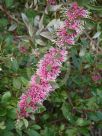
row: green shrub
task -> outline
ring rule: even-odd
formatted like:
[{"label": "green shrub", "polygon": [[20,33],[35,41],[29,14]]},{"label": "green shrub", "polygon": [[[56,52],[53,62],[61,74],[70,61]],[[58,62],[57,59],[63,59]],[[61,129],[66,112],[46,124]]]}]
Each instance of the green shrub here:
[{"label": "green shrub", "polygon": [[[43,36],[42,32],[46,30],[46,26],[51,23],[52,19],[60,19],[60,13],[59,11],[61,7],[57,5],[58,10],[56,12],[54,6],[50,9],[45,10],[46,6],[46,1],[37,0],[31,1],[33,0],[20,0],[15,2],[14,0],[2,0],[0,3],[0,69],[0,136],[80,136],[91,136],[96,135],[96,131],[100,132],[99,136],[102,135],[101,129],[102,127],[102,4],[101,0],[76,0],[79,4],[83,6],[89,10],[91,18],[86,19],[85,29],[82,35],[76,39],[76,44],[68,49],[69,51],[69,56],[68,65],[66,64],[62,67],[62,72],[57,82],[58,82],[59,87],[56,91],[52,93],[48,99],[44,101],[44,104],[39,111],[29,118],[21,120],[17,119],[17,104],[22,93],[26,90],[28,82],[34,73],[36,69],[36,65],[39,60],[49,48],[52,44],[48,31]],[[101,75],[101,79],[97,80],[97,75]],[[59,5],[63,1],[57,1]],[[20,50],[25,49],[22,51]]]}]

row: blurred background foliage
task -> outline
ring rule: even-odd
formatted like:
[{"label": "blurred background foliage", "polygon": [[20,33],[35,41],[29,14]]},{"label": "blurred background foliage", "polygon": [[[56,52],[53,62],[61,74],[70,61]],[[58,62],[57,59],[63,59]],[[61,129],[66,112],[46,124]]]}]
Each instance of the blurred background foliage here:
[{"label": "blurred background foliage", "polygon": [[[29,80],[34,73],[36,69],[36,65],[39,60],[50,47],[54,46],[51,41],[53,41],[53,35],[51,35],[57,27],[57,23],[60,17],[60,11],[62,4],[67,8],[67,4],[73,2],[72,0],[58,0],[57,5],[49,6],[46,1],[42,0],[1,0],[0,3],[0,136],[102,136],[102,0],[76,0],[77,3],[89,10],[90,14],[90,18],[86,20],[85,29],[82,35],[76,39],[76,45],[68,47],[69,52],[68,61],[68,65],[64,64],[61,75],[58,80],[59,87],[48,99],[44,101],[43,107],[36,113],[31,117],[27,119],[17,120],[16,114],[17,104],[20,96],[26,89]],[[63,78],[67,79],[62,83]]]}]

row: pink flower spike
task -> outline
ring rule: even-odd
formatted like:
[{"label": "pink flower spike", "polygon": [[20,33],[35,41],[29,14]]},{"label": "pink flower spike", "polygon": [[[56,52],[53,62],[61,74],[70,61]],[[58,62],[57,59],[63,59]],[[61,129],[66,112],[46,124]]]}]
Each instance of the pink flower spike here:
[{"label": "pink flower spike", "polygon": [[73,45],[75,43],[75,39],[80,33],[81,35],[82,30],[84,29],[83,24],[84,26],[84,21],[82,21],[82,18],[84,18],[88,17],[89,14],[88,11],[81,7],[80,8],[76,2],[75,3],[74,2],[68,10],[67,8],[65,15],[66,15],[66,19],[62,22],[64,22],[64,25],[60,27],[59,28],[56,33],[57,38],[56,42],[55,42],[58,47],[62,47],[68,45]]},{"label": "pink flower spike", "polygon": [[44,80],[40,79],[38,75],[32,76],[32,79],[31,79],[29,87],[27,92],[20,97],[20,101],[19,101],[18,105],[20,109],[20,112],[18,113],[20,117],[26,117],[28,116],[37,109],[38,109],[38,104],[42,104],[42,103],[46,98],[49,94],[49,93],[53,91],[52,86],[46,81],[42,81]]},{"label": "pink flower spike", "polygon": [[[88,17],[88,11],[81,7],[79,7],[77,3],[73,3],[69,9],[67,10],[65,14],[66,16],[65,20],[63,22],[63,26],[61,25],[58,30],[57,29],[56,36],[57,38],[55,42],[57,46],[56,48],[50,48],[49,50],[39,62],[37,66],[37,69],[35,75],[31,76],[31,82],[30,80],[28,89],[20,98],[20,100],[18,104],[20,111],[18,112],[18,116],[21,117],[26,117],[30,116],[31,113],[37,110],[39,106],[38,105],[43,103],[43,101],[47,98],[50,93],[51,92],[55,90],[51,84],[51,82],[54,82],[59,75],[61,71],[62,63],[66,61],[67,60],[67,56],[66,45],[70,45],[69,44],[73,45],[75,42],[75,38],[81,33],[84,28],[83,26],[84,22],[83,20],[82,22],[82,18],[84,18]],[[102,78],[101,76],[97,74],[92,76],[92,80],[97,81],[101,79]],[[48,0],[48,4],[53,5],[54,5],[56,1],[54,0]],[[22,47],[21,51],[25,52]]]}]

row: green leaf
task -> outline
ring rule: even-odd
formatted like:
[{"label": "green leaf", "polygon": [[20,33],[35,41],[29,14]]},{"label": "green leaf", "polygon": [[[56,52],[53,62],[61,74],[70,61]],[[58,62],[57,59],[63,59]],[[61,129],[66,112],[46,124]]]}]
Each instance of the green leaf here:
[{"label": "green leaf", "polygon": [[26,110],[27,113],[32,113],[33,111],[31,107],[28,107]]},{"label": "green leaf", "polygon": [[29,125],[27,120],[25,119],[23,119],[24,124],[27,129],[28,126]]},{"label": "green leaf", "polygon": [[99,37],[101,34],[101,32],[96,32],[93,37],[93,39],[99,38]]},{"label": "green leaf", "polygon": [[3,134],[3,136],[14,136],[14,134],[10,131],[6,130]]},{"label": "green leaf", "polygon": [[17,118],[16,117],[16,108],[14,109],[13,107],[11,110],[10,108],[7,112],[7,114],[8,118],[13,119]]},{"label": "green leaf", "polygon": [[5,0],[5,3],[7,7],[11,7],[13,4],[13,0]]},{"label": "green leaf", "polygon": [[86,53],[85,56],[86,61],[88,61],[91,65],[94,61],[94,59],[92,54],[90,53]]},{"label": "green leaf", "polygon": [[21,129],[23,125],[23,121],[21,120],[17,120],[16,124],[16,128],[17,130],[21,130]]},{"label": "green leaf", "polygon": [[1,18],[0,21],[0,27],[3,27],[7,25],[8,24],[8,20],[5,18]]},{"label": "green leaf", "polygon": [[77,31],[74,30],[72,29],[67,29],[67,33],[70,34],[72,34]]},{"label": "green leaf", "polygon": [[27,16],[23,13],[21,14],[24,24],[25,22],[26,27],[30,26],[29,25],[29,20]]},{"label": "green leaf", "polygon": [[78,118],[75,124],[79,126],[85,126],[90,124],[90,121],[86,120],[82,118]]},{"label": "green leaf", "polygon": [[79,130],[80,134],[82,134],[84,136],[90,136],[89,129],[85,127],[81,127],[81,129],[79,126]]},{"label": "green leaf", "polygon": [[52,69],[52,67],[49,63],[46,68],[49,73]]},{"label": "green leaf", "polygon": [[11,96],[11,93],[9,92],[5,92],[3,96],[2,97],[2,102],[6,102],[10,100]]},{"label": "green leaf", "polygon": [[4,121],[0,122],[0,129],[5,129],[6,127]]},{"label": "green leaf", "polygon": [[0,116],[5,116],[6,114],[6,109],[1,108],[0,111]]},{"label": "green leaf", "polygon": [[15,122],[14,121],[9,119],[9,120],[6,121],[6,130],[11,130],[15,129]]},{"label": "green leaf", "polygon": [[57,83],[54,81],[50,81],[50,83],[53,89],[55,89],[59,88],[58,83]]},{"label": "green leaf", "polygon": [[54,41],[53,37],[50,32],[46,31],[44,31],[40,33],[41,36],[49,40]]},{"label": "green leaf", "polygon": [[89,114],[88,112],[88,118],[93,121],[99,121],[99,120],[95,113],[90,112]]},{"label": "green leaf", "polygon": [[17,27],[17,24],[12,24],[9,28],[8,30],[10,31],[14,31]]},{"label": "green leaf", "polygon": [[86,104],[89,110],[90,109],[95,110],[97,107],[98,109],[98,106],[96,102],[96,98],[94,97],[92,97],[88,99]]},{"label": "green leaf", "polygon": [[41,39],[35,39],[36,44],[43,46],[45,46],[46,45],[44,41],[40,38]]},{"label": "green leaf", "polygon": [[102,111],[101,113],[100,111],[96,113],[98,119],[102,121]]},{"label": "green leaf", "polygon": [[86,7],[92,10],[101,11],[102,11],[102,6],[98,6],[90,5],[86,5]]},{"label": "green leaf", "polygon": [[85,5],[86,5],[91,1],[89,0],[77,0],[78,4],[82,6]]},{"label": "green leaf", "polygon": [[62,4],[58,5],[50,5],[49,7],[49,11],[51,11],[55,12],[59,10],[62,6]]},{"label": "green leaf", "polygon": [[29,96],[26,101],[27,101],[28,105],[31,101],[31,97]]},{"label": "green leaf", "polygon": [[70,128],[72,129],[67,129],[65,133],[68,134],[65,136],[76,136],[77,132],[78,134],[78,129],[76,128]]},{"label": "green leaf", "polygon": [[40,84],[41,80],[39,76],[37,76],[35,80],[37,84]]},{"label": "green leaf", "polygon": [[27,133],[28,133],[29,136],[41,136],[38,132],[32,129],[28,129]]},{"label": "green leaf", "polygon": [[20,89],[21,87],[21,83],[19,79],[18,78],[14,78],[13,81],[13,87],[17,89]]},{"label": "green leaf", "polygon": [[44,134],[44,136],[55,136],[55,132],[56,133],[54,129],[53,128],[45,127]]},{"label": "green leaf", "polygon": [[35,124],[35,125],[31,127],[35,130],[40,130],[42,128],[40,126]]},{"label": "green leaf", "polygon": [[22,82],[25,86],[28,84],[28,80],[26,78],[22,77],[20,77],[20,78]]},{"label": "green leaf", "polygon": [[34,112],[37,113],[41,113],[45,111],[46,109],[43,105],[39,105],[38,103],[38,107],[40,107]]},{"label": "green leaf", "polygon": [[18,63],[16,59],[14,59],[10,62],[12,63],[12,67],[11,67],[13,71],[17,71],[19,67]]},{"label": "green leaf", "polygon": [[74,121],[74,119],[71,112],[71,108],[69,104],[65,103],[64,102],[61,109],[64,116],[69,122],[73,123]]},{"label": "green leaf", "polygon": [[97,66],[96,67],[101,70],[102,68],[102,64],[97,64]]}]

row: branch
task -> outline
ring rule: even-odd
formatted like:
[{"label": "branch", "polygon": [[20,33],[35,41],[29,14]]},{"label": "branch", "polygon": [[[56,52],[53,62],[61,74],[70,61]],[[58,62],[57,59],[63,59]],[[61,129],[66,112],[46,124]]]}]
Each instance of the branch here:
[{"label": "branch", "polygon": [[0,10],[11,20],[15,21],[17,23],[22,23],[20,22],[16,19],[16,18],[9,14],[7,10],[1,5],[0,6]]}]

